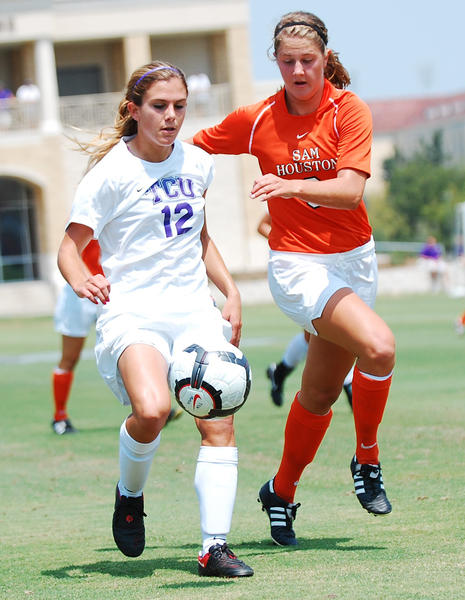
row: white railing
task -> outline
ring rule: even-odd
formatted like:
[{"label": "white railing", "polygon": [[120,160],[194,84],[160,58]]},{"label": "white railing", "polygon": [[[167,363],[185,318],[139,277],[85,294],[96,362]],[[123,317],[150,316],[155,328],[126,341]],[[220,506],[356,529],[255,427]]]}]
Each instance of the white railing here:
[{"label": "white railing", "polygon": [[33,129],[38,127],[40,120],[40,102],[22,102],[15,98],[0,99],[0,131],[11,130]]},{"label": "white railing", "polygon": [[[93,129],[100,127],[111,126],[114,122],[118,106],[122,96],[120,92],[112,93],[60,97],[60,117],[62,124],[66,127],[75,127],[85,130]],[[226,114],[230,109],[231,104],[230,97],[230,86],[226,84],[211,85],[210,91],[197,94],[193,93],[189,95],[187,117],[194,118],[213,117]]]},{"label": "white railing", "polygon": [[198,118],[223,116],[230,112],[232,108],[230,84],[213,84],[208,91],[190,92],[188,100],[188,108],[187,115],[191,118]]},{"label": "white railing", "polygon": [[[83,130],[94,130],[113,125],[120,100],[122,96],[120,92],[107,93],[59,97],[60,120],[65,128],[77,128]],[[187,114],[188,118],[201,118],[210,117],[214,119],[225,114],[231,110],[230,88],[229,84],[214,84],[207,93],[191,93],[189,97]],[[40,103],[22,103],[15,98],[0,101],[0,131],[13,131],[38,128],[40,124]]]},{"label": "white railing", "polygon": [[100,94],[80,95],[61,97],[59,101],[60,119],[64,127],[69,127],[78,128],[84,130],[92,130],[100,127],[111,126],[114,122],[118,106],[121,99],[121,93],[104,93]]}]

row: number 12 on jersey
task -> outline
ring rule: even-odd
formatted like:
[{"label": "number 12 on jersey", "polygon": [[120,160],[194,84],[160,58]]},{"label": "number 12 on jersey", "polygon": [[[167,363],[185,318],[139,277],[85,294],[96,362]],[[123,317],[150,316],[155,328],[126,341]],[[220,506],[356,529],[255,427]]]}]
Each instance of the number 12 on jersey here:
[{"label": "number 12 on jersey", "polygon": [[165,234],[167,238],[173,237],[173,226],[174,226],[176,235],[181,235],[186,233],[193,228],[190,226],[186,226],[187,221],[193,216],[193,210],[191,205],[186,202],[180,202],[175,206],[172,212],[170,205],[165,205],[161,211],[164,216],[164,224]]}]

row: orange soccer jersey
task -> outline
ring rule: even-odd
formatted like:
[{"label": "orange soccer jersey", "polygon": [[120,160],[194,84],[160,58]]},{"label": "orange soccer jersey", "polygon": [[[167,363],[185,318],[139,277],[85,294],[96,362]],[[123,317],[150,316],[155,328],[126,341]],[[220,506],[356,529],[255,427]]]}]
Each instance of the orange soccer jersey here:
[{"label": "orange soccer jersey", "polygon": [[81,256],[83,261],[86,265],[92,275],[99,273],[103,275],[103,271],[100,262],[100,247],[98,241],[94,239],[92,239],[85,248],[82,252]]},{"label": "orange soccer jersey", "polygon": [[[238,109],[226,117],[222,123],[199,132],[194,137],[194,143],[208,152],[216,154],[251,154],[257,157],[263,174],[270,173],[289,179],[314,179],[323,180],[335,178],[338,170],[349,168],[370,174],[370,159],[372,135],[372,123],[370,111],[366,104],[350,91],[337,89],[326,80],[322,99],[318,110],[313,114],[301,116],[290,114],[286,108],[284,88],[264,101]],[[298,198],[278,198],[269,201],[268,205],[273,227],[269,239],[272,250],[311,253],[331,253],[348,251],[369,241],[371,234],[371,229],[363,201],[355,210],[343,210],[311,205]]]}]

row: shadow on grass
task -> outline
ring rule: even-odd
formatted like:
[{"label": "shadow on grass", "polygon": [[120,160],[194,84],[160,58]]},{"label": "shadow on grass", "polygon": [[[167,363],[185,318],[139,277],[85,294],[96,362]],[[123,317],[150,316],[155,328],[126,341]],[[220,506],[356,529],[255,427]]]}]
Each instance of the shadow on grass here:
[{"label": "shadow on grass", "polygon": [[58,569],[42,571],[42,575],[60,580],[76,580],[85,579],[90,575],[97,574],[120,578],[142,579],[152,577],[163,571],[182,571],[193,576],[192,581],[171,583],[171,584],[158,582],[157,587],[167,589],[188,589],[194,587],[198,589],[199,587],[210,588],[217,586],[234,585],[234,579],[202,578],[198,577],[196,561],[189,558],[182,559],[172,558],[165,558],[161,559],[145,559],[133,561],[100,561],[93,563],[69,565]]},{"label": "shadow on grass", "polygon": [[[353,538],[331,538],[327,537],[317,538],[312,538],[298,537],[298,546],[280,547],[274,544],[270,538],[266,538],[258,540],[239,542],[231,542],[231,547],[235,553],[242,556],[243,552],[248,555],[260,554],[264,550],[277,552],[303,550],[329,550],[352,551],[371,551],[385,550],[386,546],[362,545],[349,544]],[[195,552],[198,548],[198,544],[190,544],[171,546],[163,544],[164,548],[170,548],[193,549]]]},{"label": "shadow on grass", "polygon": [[[343,552],[351,551],[355,552],[362,551],[376,551],[385,550],[386,546],[362,545],[350,544],[352,538],[331,538],[327,537],[319,538],[311,538],[299,537],[297,546],[280,547],[274,544],[270,538],[245,542],[231,543],[232,550],[242,559],[244,555],[249,556],[259,555],[266,552],[267,554],[308,550],[345,551]],[[146,546],[144,551],[155,551],[160,548],[167,549],[174,549],[191,550],[194,558],[199,548],[199,543],[189,543],[173,545],[167,544]],[[114,552],[116,547],[98,548],[95,552]]]},{"label": "shadow on grass", "polygon": [[386,546],[360,545],[350,544],[351,538],[312,538],[298,537],[298,546],[278,547],[268,538],[255,543],[255,550],[259,544],[261,550],[262,549],[268,552],[271,550],[278,552],[310,550],[347,551],[374,551],[385,550]]},{"label": "shadow on grass", "polygon": [[[278,546],[272,542],[270,538],[265,538],[261,540],[255,540],[248,542],[243,542],[231,543],[231,550],[241,558],[245,555],[250,556],[258,555],[264,552],[268,554],[278,554],[281,552],[295,552],[299,550],[338,550],[342,552],[360,552],[386,550],[386,546],[366,546],[355,544],[350,544],[352,538],[331,538],[327,537],[317,538],[311,538],[299,537],[299,542],[297,546]],[[160,548],[169,549],[167,548],[186,550],[191,550],[194,557],[195,557],[199,548],[199,544],[195,543],[172,545],[168,544],[145,546],[145,552],[155,551]],[[105,548],[98,548],[95,552],[115,552],[115,546]]]},{"label": "shadow on grass", "polygon": [[[151,559],[123,560],[110,561],[106,560],[83,564],[72,564],[56,569],[42,571],[42,575],[60,580],[74,580],[85,579],[90,575],[95,574],[108,575],[112,577],[138,579],[149,578],[163,571],[179,571],[191,574],[195,577],[194,581],[160,584],[161,588],[169,589],[190,588],[193,584],[197,589],[200,585],[208,589],[214,586],[234,584],[234,580],[210,578],[198,580],[197,567],[194,551],[198,548],[198,544],[189,543],[181,546],[172,546],[164,545],[163,548],[173,548],[193,550],[193,557],[167,557]],[[352,538],[299,538],[299,545],[285,548],[276,546],[268,539],[234,544],[234,549],[240,557],[246,555],[251,558],[265,555],[309,550],[355,552],[385,550],[384,546],[362,545],[350,544]],[[100,548],[99,552],[115,551],[115,548]],[[158,546],[146,547],[146,551],[156,550]]]},{"label": "shadow on grass", "polygon": [[[251,542],[234,543],[232,546],[235,553],[242,555],[242,551],[251,556],[260,554],[264,552],[271,553],[292,552],[305,550],[350,551],[374,551],[385,550],[386,546],[362,545],[350,544],[352,538],[331,538],[327,537],[317,538],[312,538],[298,537],[298,545],[294,546],[280,547],[274,544],[270,538],[265,538],[261,540],[255,540]],[[187,546],[181,546],[183,548]]]},{"label": "shadow on grass", "polygon": [[99,573],[114,577],[145,578],[153,576],[157,571],[166,570],[186,571],[197,574],[196,561],[188,558],[179,559],[175,558],[163,557],[165,558],[153,559],[121,560],[115,561],[99,561],[92,563],[69,565],[56,569],[42,571],[42,575],[59,579],[82,579],[91,574]]}]

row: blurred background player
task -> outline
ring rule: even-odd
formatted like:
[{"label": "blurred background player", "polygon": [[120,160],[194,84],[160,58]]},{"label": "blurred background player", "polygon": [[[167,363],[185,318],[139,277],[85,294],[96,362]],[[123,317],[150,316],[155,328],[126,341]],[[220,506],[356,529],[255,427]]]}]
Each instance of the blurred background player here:
[{"label": "blurred background player", "polygon": [[[271,383],[271,399],[276,406],[282,406],[284,401],[283,396],[284,383],[286,379],[294,370],[298,364],[306,359],[310,334],[304,330],[295,335],[290,341],[279,363],[271,363],[266,370],[266,374]],[[257,227],[257,232],[267,239],[271,229],[271,219],[269,213],[266,213],[260,221]],[[352,387],[353,367],[347,375],[344,381],[343,388],[350,406],[352,409]]]},{"label": "blurred background player", "polygon": [[465,331],[465,311],[458,317],[457,318],[455,324],[456,331],[458,335],[463,335]]},{"label": "blurred background player", "polygon": [[[85,341],[96,321],[96,305],[83,298],[79,298],[67,283],[63,288],[57,300],[54,317],[55,330],[62,335],[62,346],[60,359],[52,374],[52,385],[54,405],[54,415],[52,423],[53,431],[59,435],[77,432],[68,417],[67,406],[74,375],[74,370],[79,361]],[[90,274],[94,275],[98,273],[104,275],[100,262],[100,248],[97,240],[91,240],[82,253],[81,257]],[[179,406],[171,408],[167,423],[179,418],[183,412]]]},{"label": "blurred background player", "polygon": [[[282,406],[284,401],[283,397],[285,380],[294,370],[297,365],[306,359],[308,349],[309,335],[308,331],[303,331],[296,334],[290,341],[279,363],[271,363],[266,370],[266,374],[271,384],[271,399],[276,406]],[[352,410],[352,383],[354,367],[351,368],[344,381],[343,388],[349,404]]]},{"label": "blurred background player", "polygon": [[444,260],[441,245],[439,244],[434,236],[429,236],[420,253],[420,260],[426,269],[430,276],[431,290],[433,293],[437,293],[443,289],[446,272],[446,264]]},{"label": "blurred background player", "polygon": [[11,126],[12,120],[12,116],[10,111],[12,106],[12,101],[14,101],[14,95],[12,91],[0,80],[0,129],[5,129]]},{"label": "blurred background player", "polygon": [[[52,423],[53,431],[59,435],[67,434],[76,432],[68,416],[67,406],[74,375],[74,370],[80,358],[85,341],[96,321],[96,305],[83,298],[79,298],[67,283],[63,288],[58,298],[55,310],[54,318],[55,330],[62,335],[61,357],[52,374],[52,385],[54,405],[54,415]],[[104,275],[100,263],[100,250],[97,240],[91,240],[82,253],[81,257],[86,268],[91,275],[99,273]]]}]

